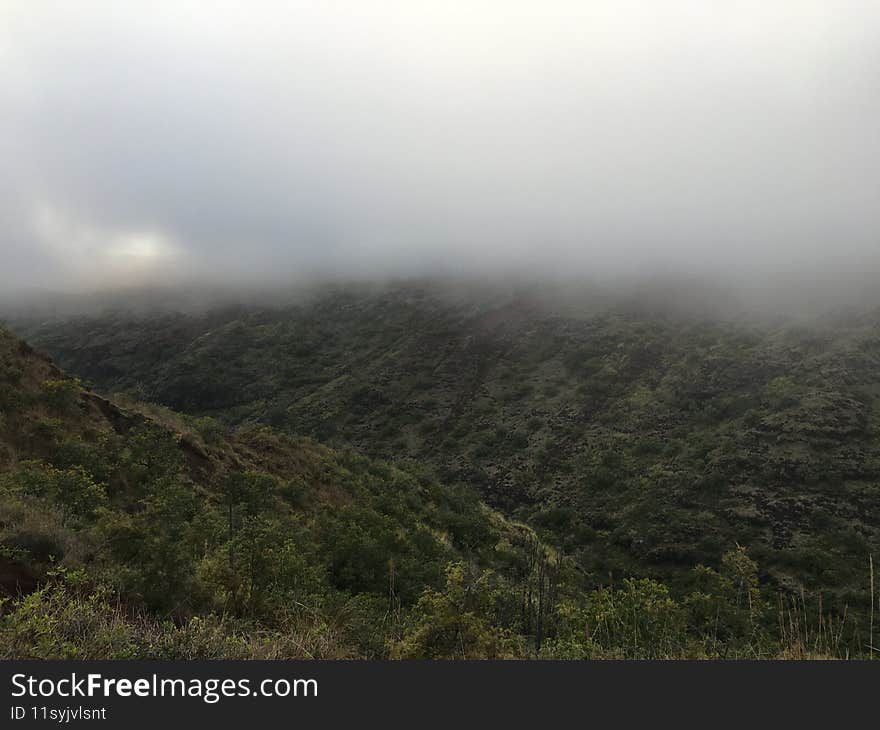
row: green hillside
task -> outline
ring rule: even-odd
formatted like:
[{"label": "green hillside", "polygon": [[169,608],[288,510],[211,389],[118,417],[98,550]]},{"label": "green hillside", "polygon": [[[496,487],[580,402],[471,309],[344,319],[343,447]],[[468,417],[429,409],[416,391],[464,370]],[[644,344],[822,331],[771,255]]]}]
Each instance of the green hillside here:
[{"label": "green hillside", "polygon": [[[534,618],[500,621],[527,646],[581,654],[567,618],[589,608],[599,595],[632,589],[638,579],[660,588],[685,615],[687,655],[706,654],[706,633],[692,613],[695,594],[715,595],[704,578],[730,572],[738,557],[755,562],[764,607],[761,622],[773,648],[755,649],[751,640],[713,637],[713,650],[779,652],[792,628],[780,628],[790,600],[801,602],[799,625],[815,624],[814,638],[841,619],[846,629],[836,643],[858,653],[865,646],[870,557],[880,544],[880,437],[878,433],[880,330],[876,317],[851,317],[794,325],[650,314],[633,307],[581,307],[536,296],[456,293],[414,285],[326,291],[298,303],[211,308],[199,313],[130,314],[118,309],[82,317],[16,318],[14,328],[96,389],[133,408],[141,400],[177,409],[178,431],[196,434],[204,427],[223,447],[211,460],[244,459],[245,469],[265,471],[283,483],[290,480],[285,466],[273,467],[259,451],[240,456],[251,433],[338,461],[352,460],[369,473],[371,461],[302,442],[301,436],[385,461],[382,469],[433,485],[444,498],[448,517],[489,514],[488,523],[469,525],[470,539],[438,538],[447,551],[431,561],[433,573],[409,577],[412,589],[400,589],[412,605],[424,586],[442,587],[443,565],[463,559],[513,585],[517,579],[498,560],[499,535],[535,531],[560,570],[547,623],[538,632]],[[362,574],[387,582],[389,570],[350,568],[351,585],[337,582],[331,563],[327,579],[335,590],[383,595],[377,585],[357,585]],[[404,510],[390,514],[399,530],[449,533],[451,526]],[[618,636],[602,649],[627,654]],[[478,509],[478,496],[506,516]],[[379,479],[373,491],[387,495],[387,485]],[[391,552],[378,549],[386,565]],[[416,550],[412,565],[424,562]]]},{"label": "green hillside", "polygon": [[[530,529],[507,522],[464,490],[445,487],[424,475],[250,425],[227,435],[217,422],[190,419],[158,408],[124,410],[84,388],[26,345],[0,330],[0,591],[0,656],[9,657],[326,656],[351,657],[399,654],[505,656],[523,653],[538,607],[525,593],[548,581],[535,572],[559,564],[553,553],[539,544]],[[486,605],[459,648],[449,638],[419,639],[419,601],[458,585]]]}]

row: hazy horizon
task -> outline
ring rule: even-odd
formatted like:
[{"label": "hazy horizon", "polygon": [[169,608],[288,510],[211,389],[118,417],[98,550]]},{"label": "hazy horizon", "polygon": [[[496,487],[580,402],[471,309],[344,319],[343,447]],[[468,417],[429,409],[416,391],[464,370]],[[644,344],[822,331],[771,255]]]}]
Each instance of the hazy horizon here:
[{"label": "hazy horizon", "polygon": [[0,11],[0,130],[5,172],[0,177],[0,285],[8,296],[35,290],[83,292],[161,285],[259,288],[289,281],[481,276],[592,282],[683,280],[728,286],[746,300],[811,297],[833,303],[867,295],[880,268],[880,134],[880,7],[867,2],[755,1],[715,4],[686,0],[658,2],[539,2],[410,3],[379,0],[355,3],[152,3],[136,9],[108,2],[5,3]]}]

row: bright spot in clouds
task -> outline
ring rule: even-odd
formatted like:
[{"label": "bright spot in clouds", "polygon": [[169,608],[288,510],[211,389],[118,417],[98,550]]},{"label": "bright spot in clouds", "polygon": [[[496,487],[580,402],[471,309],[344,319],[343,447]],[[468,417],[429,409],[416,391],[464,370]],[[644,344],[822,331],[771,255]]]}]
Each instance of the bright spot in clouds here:
[{"label": "bright spot in clouds", "polygon": [[118,235],[112,243],[108,250],[109,254],[118,258],[128,260],[134,265],[152,266],[164,257],[173,256],[173,250],[160,234],[136,232]]},{"label": "bright spot in clouds", "polygon": [[115,287],[169,280],[182,273],[181,268],[187,258],[183,250],[162,233],[154,231],[123,231],[106,229],[85,223],[44,203],[36,207],[33,215],[32,230],[39,245],[53,255],[67,260],[66,272],[72,283],[101,287]]}]

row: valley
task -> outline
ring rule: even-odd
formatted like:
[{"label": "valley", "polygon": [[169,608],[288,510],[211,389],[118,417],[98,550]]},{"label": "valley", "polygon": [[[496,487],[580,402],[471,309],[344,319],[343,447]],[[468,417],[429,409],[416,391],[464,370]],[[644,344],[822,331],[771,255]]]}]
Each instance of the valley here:
[{"label": "valley", "polygon": [[[119,306],[85,314],[16,313],[7,324],[116,407],[170,424],[191,443],[212,463],[240,460],[286,485],[291,479],[290,455],[276,460],[273,453],[294,448],[387,475],[405,474],[444,501],[442,525],[424,521],[439,512],[430,500],[422,512],[394,511],[383,500],[402,500],[398,477],[371,482],[370,515],[351,515],[352,553],[371,552],[364,524],[390,520],[387,530],[412,532],[413,548],[377,539],[374,568],[327,564],[333,589],[381,597],[393,560],[395,579],[412,583],[390,591],[407,606],[422,606],[424,586],[452,589],[474,570],[490,570],[504,582],[503,594],[522,590],[515,622],[509,613],[500,626],[538,653],[565,634],[565,612],[603,594],[661,585],[674,606],[686,603],[734,566],[754,565],[754,578],[737,584],[740,601],[751,584],[768,604],[763,620],[777,643],[788,601],[798,601],[818,634],[842,620],[850,638],[846,651],[857,651],[868,605],[868,560],[880,542],[880,386],[880,315],[847,313],[806,321],[711,316],[617,302],[554,299],[533,291],[455,290],[421,281],[369,287],[327,287],[287,301],[227,303],[194,310],[136,311]],[[416,569],[438,531],[460,530],[439,540],[430,575]],[[707,636],[681,615],[688,653]],[[517,546],[519,569],[498,561],[500,543]],[[318,501],[333,518],[340,488],[329,485]],[[297,488],[306,495],[313,488],[315,470],[300,475],[295,467]],[[255,453],[249,441],[257,435],[275,446]],[[402,651],[386,637],[370,651]],[[745,651],[742,636],[724,651]],[[194,478],[213,485],[216,476],[205,474]]]}]

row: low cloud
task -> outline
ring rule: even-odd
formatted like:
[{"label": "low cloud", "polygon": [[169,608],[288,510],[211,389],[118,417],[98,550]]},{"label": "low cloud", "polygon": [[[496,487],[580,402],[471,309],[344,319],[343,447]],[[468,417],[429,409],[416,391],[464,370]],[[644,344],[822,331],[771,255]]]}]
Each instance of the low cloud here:
[{"label": "low cloud", "polygon": [[251,282],[308,276],[390,276],[435,273],[530,273],[593,278],[671,273],[750,281],[800,276],[844,287],[847,275],[874,271],[880,258],[880,8],[869,2],[751,1],[718,4],[694,1],[409,3],[378,0],[354,3],[140,3],[6,3],[0,13],[0,222],[0,285],[77,290],[166,281]]}]

